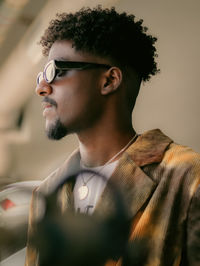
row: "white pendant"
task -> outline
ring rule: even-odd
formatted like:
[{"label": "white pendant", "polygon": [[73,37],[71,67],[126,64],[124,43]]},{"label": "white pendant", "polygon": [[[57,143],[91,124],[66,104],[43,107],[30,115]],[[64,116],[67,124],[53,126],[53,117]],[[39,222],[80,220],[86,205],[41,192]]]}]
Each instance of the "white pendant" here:
[{"label": "white pendant", "polygon": [[80,201],[81,200],[85,199],[88,195],[89,190],[87,186],[86,185],[81,185],[83,186],[79,187],[78,191]]}]

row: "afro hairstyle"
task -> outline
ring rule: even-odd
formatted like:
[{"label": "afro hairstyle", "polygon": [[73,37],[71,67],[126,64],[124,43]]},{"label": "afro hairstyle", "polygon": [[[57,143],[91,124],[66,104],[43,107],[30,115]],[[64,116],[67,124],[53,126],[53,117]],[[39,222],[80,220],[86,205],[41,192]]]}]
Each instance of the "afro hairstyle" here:
[{"label": "afro hairstyle", "polygon": [[143,20],[136,21],[134,15],[127,15],[127,13],[118,13],[114,7],[107,9],[103,9],[100,5],[95,8],[83,8],[74,13],[66,13],[56,14],[57,18],[50,21],[50,23],[44,34],[41,38],[40,43],[43,48],[43,54],[47,57],[51,47],[56,40],[71,40],[73,46],[77,50],[90,53],[101,57],[110,58],[121,66],[125,66],[132,67],[137,73],[142,81],[147,81],[152,76],[159,72],[155,58],[157,57],[155,45],[157,38],[147,34],[148,27],[142,26]]}]

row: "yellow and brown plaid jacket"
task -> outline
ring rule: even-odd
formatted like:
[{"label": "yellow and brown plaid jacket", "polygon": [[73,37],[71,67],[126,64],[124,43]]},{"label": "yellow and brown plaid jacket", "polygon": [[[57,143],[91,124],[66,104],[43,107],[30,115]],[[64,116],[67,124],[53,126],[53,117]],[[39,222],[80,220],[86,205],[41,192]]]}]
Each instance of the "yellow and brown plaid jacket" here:
[{"label": "yellow and brown plaid jacket", "polygon": [[[131,226],[130,240],[133,251],[132,265],[149,266],[157,266],[200,265],[200,209],[199,198],[200,190],[197,188],[200,183],[200,155],[187,147],[175,144],[171,139],[163,134],[160,130],[156,129],[147,132],[139,136],[137,140],[124,152],[120,159],[117,167],[110,179],[119,184],[123,192],[128,208],[129,216],[132,221]],[[80,154],[77,149],[64,164],[47,178],[37,190],[48,194],[63,175],[75,173],[79,167]],[[110,202],[108,188],[106,187],[95,209],[96,212],[104,213],[109,212]],[[63,210],[69,207],[72,202],[73,195],[71,187],[66,184],[61,193],[61,206]],[[33,266],[37,265],[37,254],[27,242],[26,266]],[[33,221],[38,214],[39,209],[33,193],[33,198],[30,210],[29,221],[29,234],[31,234]],[[105,266],[120,266],[122,261],[108,261]],[[136,245],[140,245],[139,250]]]}]

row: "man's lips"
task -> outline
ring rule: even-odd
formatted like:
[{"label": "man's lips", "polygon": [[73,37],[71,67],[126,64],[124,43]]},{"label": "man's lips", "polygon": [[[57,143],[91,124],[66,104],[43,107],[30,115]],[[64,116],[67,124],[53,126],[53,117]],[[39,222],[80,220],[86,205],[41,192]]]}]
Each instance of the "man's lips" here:
[{"label": "man's lips", "polygon": [[42,105],[43,109],[50,108],[54,105],[51,104],[46,102],[42,102]]},{"label": "man's lips", "polygon": [[53,99],[46,97],[45,96],[42,102],[43,112],[43,116],[46,117],[52,116],[52,110],[54,114],[54,108],[58,107],[57,106],[57,104]]},{"label": "man's lips", "polygon": [[45,96],[42,102],[42,105],[43,109],[50,108],[54,106],[57,107],[57,104],[53,99],[46,97]]}]

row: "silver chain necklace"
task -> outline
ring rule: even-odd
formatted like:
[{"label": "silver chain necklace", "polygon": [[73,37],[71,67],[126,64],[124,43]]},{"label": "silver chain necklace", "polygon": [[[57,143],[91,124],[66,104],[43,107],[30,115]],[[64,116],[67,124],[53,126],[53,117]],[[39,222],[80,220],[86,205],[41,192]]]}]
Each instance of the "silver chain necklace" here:
[{"label": "silver chain necklace", "polygon": [[83,183],[81,187],[78,188],[78,195],[80,200],[84,200],[88,195],[89,191],[89,189],[87,185],[90,180],[96,175],[100,174],[105,167],[115,159],[128,148],[131,143],[135,140],[138,135],[136,133],[131,140],[118,152],[110,159],[103,165],[97,173],[94,173],[90,175],[87,181],[85,181],[81,173],[81,178]]}]

